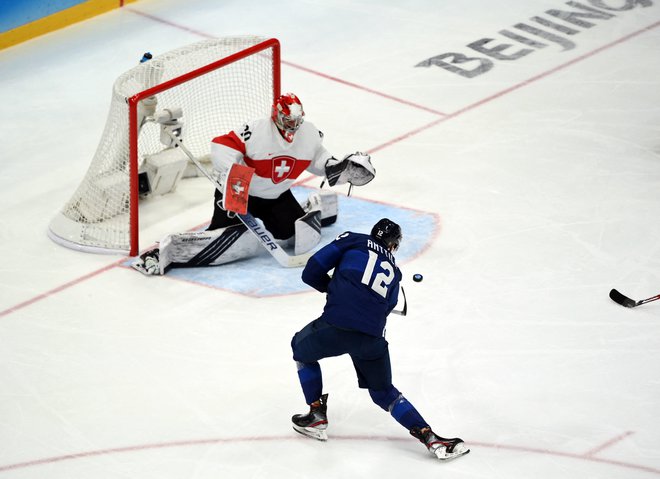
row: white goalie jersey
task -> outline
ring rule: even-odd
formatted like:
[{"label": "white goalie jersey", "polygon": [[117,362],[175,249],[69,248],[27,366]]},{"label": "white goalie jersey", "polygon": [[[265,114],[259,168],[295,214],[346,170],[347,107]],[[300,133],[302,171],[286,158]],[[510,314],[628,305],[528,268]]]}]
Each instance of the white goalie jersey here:
[{"label": "white goalie jersey", "polygon": [[323,135],[312,123],[306,122],[301,125],[290,144],[284,139],[269,117],[244,124],[241,130],[235,130],[213,139],[211,149],[211,157],[214,167],[221,175],[234,163],[243,164],[255,169],[250,188],[250,195],[266,199],[275,199],[290,188],[297,178],[306,171],[319,176],[325,176],[325,163],[331,156],[322,144]]}]

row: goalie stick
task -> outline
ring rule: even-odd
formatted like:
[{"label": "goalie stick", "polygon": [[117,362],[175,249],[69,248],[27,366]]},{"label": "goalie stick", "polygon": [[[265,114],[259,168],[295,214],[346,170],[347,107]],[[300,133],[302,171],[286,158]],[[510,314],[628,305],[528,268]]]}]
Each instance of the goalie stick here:
[{"label": "goalie stick", "polygon": [[[271,234],[257,222],[257,221],[248,211],[244,214],[234,213],[250,231],[254,235],[259,239],[260,243],[275,259],[282,267],[297,267],[304,266],[312,254],[312,252],[299,255],[290,255],[273,239]],[[176,133],[169,128],[165,128],[168,134],[201,172],[210,180],[221,193],[223,189],[219,182],[205,169],[188,149],[184,146],[182,141]]]},{"label": "goalie stick", "polygon": [[652,297],[637,301],[630,298],[624,295],[617,290],[616,289],[612,289],[609,294],[609,297],[615,302],[625,307],[631,308],[653,301],[660,299],[660,294]]}]

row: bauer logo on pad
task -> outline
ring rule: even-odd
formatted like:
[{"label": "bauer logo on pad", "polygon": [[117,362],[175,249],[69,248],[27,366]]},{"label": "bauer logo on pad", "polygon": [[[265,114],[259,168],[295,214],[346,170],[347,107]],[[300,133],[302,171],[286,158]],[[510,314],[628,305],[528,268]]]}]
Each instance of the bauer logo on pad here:
[{"label": "bauer logo on pad", "polygon": [[254,169],[240,164],[233,164],[228,173],[225,185],[225,191],[223,197],[223,201],[225,210],[235,212],[239,214],[246,214],[250,182],[254,173]]}]

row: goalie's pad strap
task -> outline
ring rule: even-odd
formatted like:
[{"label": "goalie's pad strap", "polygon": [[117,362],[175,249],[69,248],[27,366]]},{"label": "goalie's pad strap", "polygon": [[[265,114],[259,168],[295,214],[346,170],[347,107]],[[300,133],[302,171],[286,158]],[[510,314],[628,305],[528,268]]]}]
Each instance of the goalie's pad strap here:
[{"label": "goalie's pad strap", "polygon": [[250,183],[255,170],[253,168],[240,164],[234,163],[227,172],[223,182],[224,188],[222,205],[225,210],[238,213],[243,215],[247,213],[249,189]]},{"label": "goalie's pad strap", "polygon": [[295,222],[295,239],[294,254],[299,255],[307,252],[314,248],[320,241],[321,237],[321,214],[320,210],[314,210],[309,212]]}]

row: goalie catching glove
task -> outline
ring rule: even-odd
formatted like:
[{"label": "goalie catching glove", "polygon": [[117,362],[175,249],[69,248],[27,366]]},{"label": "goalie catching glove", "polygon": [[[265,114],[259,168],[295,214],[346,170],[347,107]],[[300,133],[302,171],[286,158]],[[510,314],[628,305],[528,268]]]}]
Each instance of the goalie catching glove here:
[{"label": "goalie catching glove", "polygon": [[375,176],[375,170],[370,160],[370,156],[364,153],[358,152],[345,156],[341,161],[333,157],[327,160],[325,167],[325,171],[329,186],[347,183],[356,186],[363,186],[370,182]]}]

